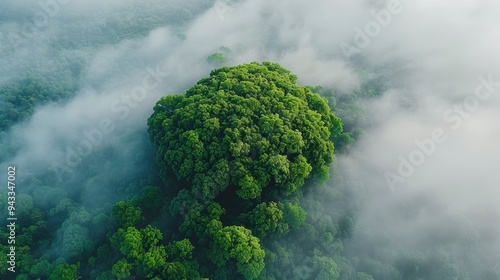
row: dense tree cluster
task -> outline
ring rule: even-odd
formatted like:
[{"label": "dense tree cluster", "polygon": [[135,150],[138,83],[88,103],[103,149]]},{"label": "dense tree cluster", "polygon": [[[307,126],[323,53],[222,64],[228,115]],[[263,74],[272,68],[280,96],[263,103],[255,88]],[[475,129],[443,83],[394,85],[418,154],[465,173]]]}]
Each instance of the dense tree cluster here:
[{"label": "dense tree cluster", "polygon": [[[331,140],[343,133],[341,122],[330,109],[326,100],[305,87],[296,84],[297,77],[276,63],[252,63],[233,67],[223,67],[212,71],[209,77],[202,79],[184,94],[167,96],[158,101],[148,122],[151,139],[157,147],[156,161],[166,187],[167,199],[171,198],[170,211],[179,221],[179,237],[191,239],[195,249],[195,256],[201,266],[200,271],[207,271],[209,277],[257,279],[265,268],[266,252],[274,253],[265,243],[272,244],[272,240],[284,237],[292,230],[299,230],[305,222],[307,214],[300,204],[300,199],[306,179],[323,180],[329,177],[329,165],[333,160],[334,145]],[[334,261],[322,256],[316,256],[318,273],[327,277],[337,275]],[[208,256],[209,261],[202,260]]]},{"label": "dense tree cluster", "polygon": [[[370,228],[356,228],[356,213],[368,191],[349,177],[348,172],[332,164],[333,153],[349,149],[354,141],[360,139],[370,122],[363,109],[363,102],[383,93],[387,79],[380,71],[373,72],[363,61],[355,61],[362,84],[347,93],[334,88],[297,86],[297,77],[275,63],[256,63],[216,69],[184,94],[161,98],[148,122],[151,139],[156,147],[156,165],[137,177],[117,178],[125,150],[98,152],[77,168],[80,175],[63,182],[55,180],[52,172],[33,174],[27,172],[18,178],[22,186],[16,196],[18,223],[16,242],[16,274],[6,271],[8,244],[0,243],[0,279],[177,279],[300,279],[383,280],[421,279],[488,280],[500,279],[495,261],[485,257],[475,228],[463,217],[449,217],[450,228],[461,229],[456,232],[436,233],[434,250],[393,251],[398,241],[373,235]],[[95,15],[93,24],[88,24],[88,16],[62,13],[50,19],[54,26],[65,26],[57,38],[37,38],[42,46],[30,50],[30,56],[12,56],[23,44],[11,40],[13,34],[1,33],[0,70],[8,75],[0,80],[0,140],[11,136],[13,140],[0,148],[0,160],[7,160],[22,146],[10,129],[31,117],[37,106],[69,100],[85,85],[85,71],[97,51],[112,44],[144,37],[154,28],[167,25],[181,40],[187,23],[215,2],[181,1],[178,7],[158,5],[154,2],[128,1],[121,10],[106,11],[107,15]],[[230,62],[234,52],[222,46],[207,57],[207,62],[215,67]],[[6,3],[0,13],[11,25],[34,14],[19,14]],[[153,162],[153,156],[145,152],[127,157],[135,159],[126,163],[135,170],[144,162]],[[364,242],[348,256],[343,249],[356,233]],[[132,55],[125,63],[113,65],[112,73],[125,73],[136,58]],[[400,211],[402,219],[417,208],[408,201],[403,201]],[[147,135],[132,135],[122,141],[141,142],[147,151]],[[451,247],[467,248],[468,255],[460,258],[446,250]],[[91,86],[98,88],[113,77],[103,75],[95,78]],[[10,73],[5,68],[15,64],[26,71]],[[9,233],[3,226],[0,230],[0,239],[7,240]],[[7,199],[6,194],[0,191],[0,200],[3,210]],[[97,189],[91,203],[83,197]],[[105,166],[109,174],[102,174],[98,167]]]},{"label": "dense tree cluster", "polygon": [[203,79],[184,95],[165,96],[155,105],[155,112],[148,122],[152,139],[158,147],[157,161],[166,177],[170,168],[179,180],[186,180],[193,184],[193,194],[203,200],[215,198],[219,192],[225,191],[228,186],[234,188],[239,197],[245,199],[254,199],[261,196],[264,188],[275,188],[277,192],[287,194],[295,192],[304,182],[311,172],[318,176],[327,177],[329,164],[333,158],[333,144],[330,140],[331,131],[341,127],[340,121],[330,110],[326,101],[308,89],[295,84],[297,78],[278,65],[264,62],[264,65],[250,64],[233,68],[223,68],[212,71],[210,77]]}]

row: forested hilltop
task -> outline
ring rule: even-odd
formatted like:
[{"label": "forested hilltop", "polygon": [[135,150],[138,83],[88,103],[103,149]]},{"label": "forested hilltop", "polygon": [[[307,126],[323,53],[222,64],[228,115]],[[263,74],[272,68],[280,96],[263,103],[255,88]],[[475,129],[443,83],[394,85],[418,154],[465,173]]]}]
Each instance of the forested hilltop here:
[{"label": "forested hilltop", "polygon": [[[334,149],[332,138],[347,140],[350,136],[343,134],[342,123],[331,111],[326,101],[306,88],[296,85],[296,77],[279,65],[270,63],[258,64],[254,63],[230,68],[226,67],[212,71],[209,77],[202,79],[184,94],[164,97],[156,104],[154,114],[148,121],[150,135],[157,148],[156,158],[164,184],[170,217],[166,218],[175,226],[169,241],[184,240],[186,263],[175,271],[164,270],[164,267],[175,266],[167,258],[156,272],[152,267],[148,276],[190,278],[204,277],[222,279],[289,278],[298,273],[321,279],[333,279],[339,277],[340,269],[327,252],[314,252],[310,245],[292,249],[279,242],[289,234],[305,241],[314,236],[314,232],[301,231],[306,222],[307,213],[301,206],[301,199],[307,190],[303,188],[306,179],[318,182],[327,180]],[[295,271],[286,271],[286,267],[297,262],[293,255],[309,256],[313,266],[297,267]],[[323,242],[327,248],[337,230],[332,223],[330,230],[322,229],[316,234],[331,236],[331,240]],[[127,242],[118,245],[125,257],[134,257],[127,253]],[[190,267],[188,255],[196,260],[194,267]],[[145,254],[158,248],[144,248]],[[138,261],[132,267],[142,267]],[[139,261],[142,256],[134,256]]]}]

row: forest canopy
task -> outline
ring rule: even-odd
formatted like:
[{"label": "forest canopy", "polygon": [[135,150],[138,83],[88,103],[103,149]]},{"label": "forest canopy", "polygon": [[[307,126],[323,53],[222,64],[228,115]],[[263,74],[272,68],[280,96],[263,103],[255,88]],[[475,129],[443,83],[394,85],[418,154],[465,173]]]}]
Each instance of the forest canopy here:
[{"label": "forest canopy", "polygon": [[193,194],[202,199],[212,199],[228,187],[235,188],[238,196],[244,199],[254,199],[260,197],[265,188],[273,188],[273,192],[289,194],[295,191],[304,184],[304,180],[311,175],[321,178],[328,178],[328,165],[333,159],[334,146],[330,140],[332,131],[341,131],[342,124],[329,108],[326,100],[308,89],[296,84],[297,77],[275,63],[252,63],[234,67],[224,67],[212,71],[208,77],[201,80],[184,94],[163,97],[154,108],[154,113],[148,121],[150,137],[158,147],[156,159],[162,170],[163,178],[172,170],[178,180],[185,180],[191,182]]},{"label": "forest canopy", "polygon": [[[500,59],[497,55],[500,1],[486,0],[453,5],[450,1],[297,1],[191,0],[61,1],[4,0],[0,12],[0,168],[5,176],[0,181],[0,218],[7,222],[0,229],[0,280],[50,279],[71,280],[165,279],[262,280],[500,280],[500,240],[499,173],[492,168],[498,162],[500,137],[498,88]],[[427,140],[438,127],[449,140],[432,148]],[[383,174],[395,172],[401,175],[397,188],[389,186]],[[356,50],[347,55],[344,45]],[[15,167],[17,177],[8,173]],[[425,17],[425,24],[414,25]]]},{"label": "forest canopy", "polygon": [[331,139],[342,133],[342,123],[329,108],[327,100],[314,93],[307,87],[297,85],[297,77],[276,63],[264,62],[216,69],[183,94],[165,96],[158,101],[148,122],[150,138],[157,147],[156,160],[168,194],[171,198],[170,208],[171,214],[180,217],[180,238],[189,238],[199,252],[206,252],[212,263],[200,262],[210,271],[229,277],[236,271],[247,279],[256,279],[265,267],[263,241],[287,234],[290,230],[299,228],[305,221],[306,213],[298,203],[300,189],[308,178],[318,182],[329,177],[329,164],[333,162],[334,144]]}]

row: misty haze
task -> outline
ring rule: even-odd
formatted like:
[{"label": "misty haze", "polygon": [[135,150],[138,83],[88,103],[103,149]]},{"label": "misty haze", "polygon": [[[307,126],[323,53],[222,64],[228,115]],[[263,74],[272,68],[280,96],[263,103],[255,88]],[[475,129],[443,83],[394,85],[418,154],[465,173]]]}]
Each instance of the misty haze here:
[{"label": "misty haze", "polygon": [[363,1],[165,0],[0,0],[0,206],[0,279],[165,279],[209,279],[432,280],[500,280],[500,97],[500,2],[493,0],[367,0]]}]

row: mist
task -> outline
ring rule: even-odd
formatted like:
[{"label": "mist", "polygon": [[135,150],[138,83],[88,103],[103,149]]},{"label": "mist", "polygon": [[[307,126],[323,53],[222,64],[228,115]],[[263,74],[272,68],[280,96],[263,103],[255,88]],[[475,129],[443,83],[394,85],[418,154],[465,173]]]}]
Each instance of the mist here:
[{"label": "mist", "polygon": [[[364,258],[377,258],[395,265],[411,251],[424,255],[435,250],[446,252],[455,264],[470,264],[469,253],[478,256],[486,266],[480,269],[500,273],[500,192],[498,188],[500,149],[496,148],[500,140],[500,57],[497,52],[500,41],[500,3],[492,0],[476,1],[325,1],[211,1],[201,4],[190,1],[84,1],[74,0],[45,12],[35,1],[3,1],[0,25],[1,48],[0,87],[30,77],[51,77],[47,83],[59,81],[58,75],[72,77],[62,82],[60,98],[35,104],[28,115],[20,117],[0,134],[2,170],[12,163],[18,167],[19,193],[31,193],[43,185],[63,190],[89,212],[106,207],[137,192],[144,173],[152,167],[152,147],[147,136],[147,121],[157,100],[162,96],[182,93],[217,66],[206,59],[222,47],[228,47],[227,66],[257,61],[272,61],[281,64],[299,77],[299,84],[333,88],[339,96],[361,87],[367,76],[384,78],[384,91],[381,95],[359,101],[370,124],[352,148],[336,153],[336,167],[364,185],[367,194],[356,215],[353,236],[344,242],[346,254],[361,259],[359,268],[370,274],[370,265],[362,262]],[[57,257],[69,224],[78,223],[70,216],[60,222],[59,240],[43,249]],[[47,14],[47,23],[39,23],[34,32],[25,34],[23,29],[38,11]],[[54,203],[50,197],[39,197],[33,202],[43,208]],[[133,18],[128,29],[113,28],[125,16]],[[470,279],[481,279],[472,269]],[[8,108],[2,104],[0,108],[7,117]],[[334,179],[327,184],[338,187]]]}]

